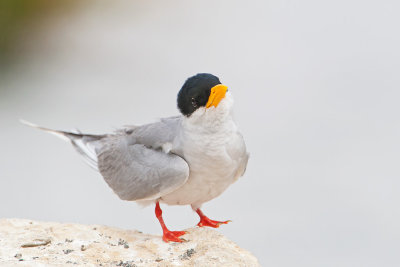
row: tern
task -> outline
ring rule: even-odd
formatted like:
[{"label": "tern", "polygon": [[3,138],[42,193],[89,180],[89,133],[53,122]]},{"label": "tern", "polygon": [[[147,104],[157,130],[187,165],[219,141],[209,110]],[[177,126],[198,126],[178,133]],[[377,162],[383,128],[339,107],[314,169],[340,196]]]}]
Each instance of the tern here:
[{"label": "tern", "polygon": [[121,200],[135,201],[143,205],[155,204],[155,214],[163,230],[163,241],[168,242],[183,242],[182,236],[186,231],[170,231],[164,223],[160,202],[170,205],[190,205],[200,218],[198,226],[218,227],[229,222],[212,220],[205,216],[201,210],[202,204],[215,198],[223,192],[245,172],[249,156],[243,137],[232,117],[233,98],[227,87],[221,83],[218,77],[207,73],[200,73],[187,79],[180,90],[177,97],[177,105],[181,115],[162,119],[156,122],[139,126],[127,126],[111,134],[97,135],[54,130],[38,126],[29,122],[21,121],[28,125],[52,133],[70,142],[90,166],[99,171],[108,185]]}]

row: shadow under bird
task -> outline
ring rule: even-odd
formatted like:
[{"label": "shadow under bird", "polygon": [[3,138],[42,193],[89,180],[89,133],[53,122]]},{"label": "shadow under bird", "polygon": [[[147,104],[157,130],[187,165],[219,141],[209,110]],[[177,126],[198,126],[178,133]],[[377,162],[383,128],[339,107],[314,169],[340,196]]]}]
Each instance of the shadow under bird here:
[{"label": "shadow under bird", "polygon": [[181,115],[173,117],[164,118],[157,122],[139,126],[128,126],[112,134],[96,135],[54,130],[41,127],[25,121],[21,121],[30,126],[52,133],[69,141],[84,158],[88,164],[100,172],[109,186],[122,200],[135,201],[144,206],[155,202],[155,213],[162,227],[164,241],[183,242],[180,236],[184,235],[186,231],[170,231],[164,223],[160,206],[160,201],[169,205],[191,205],[192,209],[201,217],[198,226],[207,226],[217,228],[221,224],[225,224],[230,221],[217,221],[209,219],[200,209],[202,204],[218,196],[240,177],[244,174],[249,156],[246,150],[245,142],[232,117],[233,98],[225,85],[221,84],[219,78],[211,74],[201,73],[187,79],[178,94],[177,103]]}]

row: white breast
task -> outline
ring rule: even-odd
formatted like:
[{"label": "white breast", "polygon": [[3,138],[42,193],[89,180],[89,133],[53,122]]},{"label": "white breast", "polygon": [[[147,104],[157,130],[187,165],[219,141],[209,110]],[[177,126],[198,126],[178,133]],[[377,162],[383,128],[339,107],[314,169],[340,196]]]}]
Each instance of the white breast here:
[{"label": "white breast", "polygon": [[231,99],[228,98],[226,101],[222,100],[217,109],[200,109],[194,113],[189,119],[183,121],[182,129],[176,145],[180,155],[185,159],[189,166],[190,170],[190,174],[187,183],[175,191],[167,195],[162,196],[161,200],[166,203],[172,205],[187,205],[191,204],[194,208],[200,207],[202,203],[206,202],[218,196],[244,172],[247,162],[248,156],[242,136],[238,131],[230,113]]}]

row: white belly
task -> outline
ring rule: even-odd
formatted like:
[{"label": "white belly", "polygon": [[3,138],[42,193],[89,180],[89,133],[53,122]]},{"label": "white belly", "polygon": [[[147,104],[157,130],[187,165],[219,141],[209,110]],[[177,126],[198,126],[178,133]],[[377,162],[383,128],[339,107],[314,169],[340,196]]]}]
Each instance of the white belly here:
[{"label": "white belly", "polygon": [[191,170],[187,183],[175,191],[162,197],[161,200],[166,203],[172,205],[186,205],[201,206],[201,204],[210,200],[218,196],[231,184],[236,180],[235,174],[236,172],[235,163],[232,161],[228,162],[220,162],[219,170],[225,170],[223,171],[214,172],[212,167],[215,162],[206,162],[201,168],[197,168],[189,163],[189,166]]},{"label": "white belly", "polygon": [[204,203],[218,196],[242,175],[246,166],[248,157],[242,136],[236,132],[232,132],[228,135],[224,134],[217,136],[213,135],[211,139],[203,136],[201,141],[190,140],[183,151],[183,157],[188,163],[190,171],[188,181],[182,187],[171,193],[161,197],[161,201],[171,205],[191,205],[195,208],[199,207]]}]

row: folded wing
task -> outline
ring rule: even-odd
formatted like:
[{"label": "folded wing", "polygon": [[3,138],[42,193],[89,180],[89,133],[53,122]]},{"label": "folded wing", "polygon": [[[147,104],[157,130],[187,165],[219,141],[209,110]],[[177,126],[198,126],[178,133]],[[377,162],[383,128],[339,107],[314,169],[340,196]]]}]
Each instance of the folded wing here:
[{"label": "folded wing", "polygon": [[53,134],[67,141],[70,141],[75,148],[83,157],[88,164],[100,172],[108,184],[119,197],[124,200],[149,200],[156,199],[175,190],[181,186],[187,181],[189,174],[189,167],[185,160],[176,154],[163,152],[163,148],[165,144],[172,143],[177,134],[180,123],[180,117],[170,117],[162,120],[158,122],[141,126],[132,126],[120,131],[115,134],[105,135],[93,135],[74,132],[60,131],[42,127],[26,121],[20,121],[29,126],[40,129]]},{"label": "folded wing", "polygon": [[108,136],[102,139],[96,150],[98,168],[107,183],[120,198],[124,200],[147,200],[156,199],[175,190],[181,186],[186,182],[189,175],[189,167],[185,160],[176,154],[163,152],[162,145],[168,142],[172,142],[178,121],[173,120],[164,120],[157,123],[131,128],[119,134]]}]

